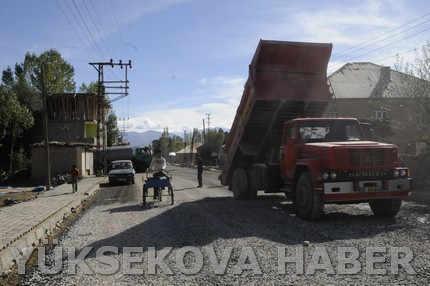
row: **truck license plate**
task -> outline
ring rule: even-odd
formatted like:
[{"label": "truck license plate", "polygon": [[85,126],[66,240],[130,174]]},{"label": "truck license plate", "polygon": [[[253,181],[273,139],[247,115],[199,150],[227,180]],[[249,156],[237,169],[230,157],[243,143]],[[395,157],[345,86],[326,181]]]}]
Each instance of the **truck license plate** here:
[{"label": "truck license plate", "polygon": [[374,192],[378,191],[378,187],[364,187],[364,192]]}]

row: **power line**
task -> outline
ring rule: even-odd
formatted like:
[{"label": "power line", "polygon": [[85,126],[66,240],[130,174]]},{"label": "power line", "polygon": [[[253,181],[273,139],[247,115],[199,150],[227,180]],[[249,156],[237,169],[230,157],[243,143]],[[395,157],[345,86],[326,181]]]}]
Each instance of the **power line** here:
[{"label": "power line", "polygon": [[[110,43],[109,39],[104,32],[102,23],[101,22],[96,9],[95,8],[92,1],[90,1],[91,4],[93,9],[93,13],[96,17],[91,16],[91,13],[88,8],[85,1],[83,0],[81,1],[83,2],[87,12],[99,36],[101,41],[102,41],[103,45],[110,57],[111,58],[113,58],[111,52],[106,43],[106,41],[108,42],[111,49],[114,55],[115,55],[115,51]],[[120,77],[116,74],[116,70],[114,69],[110,69],[109,71],[113,76],[115,78],[120,81]],[[99,19],[98,20],[99,26],[97,24],[94,19],[95,18]]]},{"label": "power line", "polygon": [[110,58],[113,58],[107,46],[105,41],[100,32],[101,29],[98,28],[95,22],[94,17],[91,17],[91,14],[89,10],[85,1],[82,1],[87,12],[94,26],[97,33],[98,33],[99,37],[102,42],[104,46],[104,47],[109,55]]},{"label": "power line", "polygon": [[119,28],[119,26],[116,15],[115,10],[112,3],[112,0],[110,0],[110,4],[113,14],[117,29],[120,36],[120,37],[126,56],[129,58],[124,42],[122,34]]},{"label": "power line", "polygon": [[78,33],[73,25],[62,8],[58,2],[58,0],[56,0],[57,5],[66,19],[69,23],[75,33],[78,37],[80,41],[87,51],[91,57],[92,57],[94,61],[95,59],[89,48],[87,46],[85,42],[86,41],[83,41],[79,33]]},{"label": "power line", "polygon": [[[361,50],[365,48],[365,47],[369,47],[381,42],[389,39],[401,33],[401,32],[395,34],[391,36],[372,44],[366,45],[367,46],[352,51],[346,54],[339,56],[339,54],[343,53],[346,51],[352,50],[353,48],[361,46],[366,43],[373,41],[373,40],[381,37],[408,25],[425,17],[430,15],[430,12],[424,15],[409,22],[387,32],[379,36],[373,38],[341,52],[336,54],[331,60],[336,59],[337,54],[337,59],[344,56]],[[423,30],[402,38],[398,40],[379,47],[358,55],[345,60],[345,62],[349,62],[353,60],[375,52],[410,38],[430,30],[430,27]],[[402,31],[405,32],[422,25],[430,21],[429,19],[423,22],[405,30]],[[337,64],[327,66],[331,70],[344,65],[342,62]],[[391,56],[386,58],[396,57],[397,54]]]},{"label": "power line", "polygon": [[[424,15],[409,22],[395,28],[389,31],[375,37],[363,42],[356,45],[340,52],[334,54],[332,57],[337,58],[342,57],[344,56],[360,50],[364,48],[365,47],[356,50],[345,54],[342,53],[344,53],[362,45],[370,42],[397,30],[408,25],[425,17],[429,15],[430,15],[430,13],[428,13]],[[404,32],[421,25],[430,21],[430,20],[428,20],[420,24],[414,26],[408,29],[403,31]],[[397,35],[401,32],[398,33],[394,35]],[[371,46],[369,45],[368,45],[364,47]]]},{"label": "power line", "polygon": [[79,10],[79,9],[76,4],[74,0],[72,0],[73,5],[74,4],[76,11],[77,9],[78,14],[83,22],[85,27],[89,34],[95,47],[99,52],[102,58],[103,58],[103,54],[100,49],[91,32],[87,24]]},{"label": "power line", "polygon": [[119,58],[116,54],[114,49],[109,39],[104,32],[103,28],[102,30],[103,25],[102,24],[99,16],[96,9],[95,8],[92,0],[90,0],[91,5],[93,10],[94,15],[95,15],[100,26],[100,29],[103,34],[103,38],[106,38],[107,42],[109,45],[113,53],[115,58]]},{"label": "power line", "polygon": [[[425,32],[429,30],[430,30],[430,28],[428,28],[426,29],[409,36],[402,39],[396,41],[383,46],[372,50],[354,57],[347,60],[347,62],[351,61],[358,58],[362,57],[366,55],[374,52],[380,50],[389,46],[391,46],[397,43],[405,40],[409,38],[413,37],[417,35]],[[338,64],[334,66],[341,66],[340,65],[342,64]],[[333,67],[333,66],[329,66],[329,67]]]}]

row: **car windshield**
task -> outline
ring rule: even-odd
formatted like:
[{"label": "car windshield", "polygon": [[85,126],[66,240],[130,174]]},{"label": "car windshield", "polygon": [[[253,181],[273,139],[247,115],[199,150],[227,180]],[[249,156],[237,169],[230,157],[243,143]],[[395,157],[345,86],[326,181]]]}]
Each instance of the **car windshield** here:
[{"label": "car windshield", "polygon": [[300,122],[299,127],[300,137],[302,142],[324,142],[347,141],[356,141],[363,140],[361,129],[356,121],[348,121],[336,120],[326,121],[320,120],[318,121],[314,121]]},{"label": "car windshield", "polygon": [[130,169],[131,167],[131,166],[130,162],[115,162],[113,163],[112,164],[112,169]]}]

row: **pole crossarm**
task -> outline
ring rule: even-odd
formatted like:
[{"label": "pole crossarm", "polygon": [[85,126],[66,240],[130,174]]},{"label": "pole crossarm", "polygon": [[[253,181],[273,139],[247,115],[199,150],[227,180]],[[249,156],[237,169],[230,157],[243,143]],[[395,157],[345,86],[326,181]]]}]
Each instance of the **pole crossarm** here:
[{"label": "pole crossarm", "polygon": [[[131,61],[125,62],[121,60],[115,62],[111,59],[107,62],[90,62],[89,64],[93,66],[98,73],[97,95],[99,96],[97,125],[98,126],[97,139],[97,146],[99,147],[103,146],[102,159],[103,159],[104,171],[105,175],[107,172],[107,163],[106,156],[107,142],[106,117],[105,115],[106,111],[102,104],[101,98],[110,94],[118,95],[115,98],[111,99],[107,97],[108,102],[110,103],[128,96],[129,83],[128,78],[128,68],[132,68]],[[109,66],[112,68],[119,66],[123,70],[125,66],[125,80],[113,81],[104,81],[104,66]],[[121,88],[122,92],[109,92],[113,89],[117,90]]]}]

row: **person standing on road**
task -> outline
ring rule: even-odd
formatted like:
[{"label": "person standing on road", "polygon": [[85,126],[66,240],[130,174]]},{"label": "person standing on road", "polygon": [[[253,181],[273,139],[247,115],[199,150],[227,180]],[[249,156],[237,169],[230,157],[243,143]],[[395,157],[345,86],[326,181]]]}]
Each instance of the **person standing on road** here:
[{"label": "person standing on road", "polygon": [[196,187],[201,188],[202,186],[202,181],[203,165],[203,161],[200,155],[197,152],[196,157],[197,172],[198,186]]},{"label": "person standing on road", "polygon": [[71,175],[72,193],[76,192],[78,188],[77,184],[80,173],[80,172],[76,165],[74,163],[72,166]]}]

